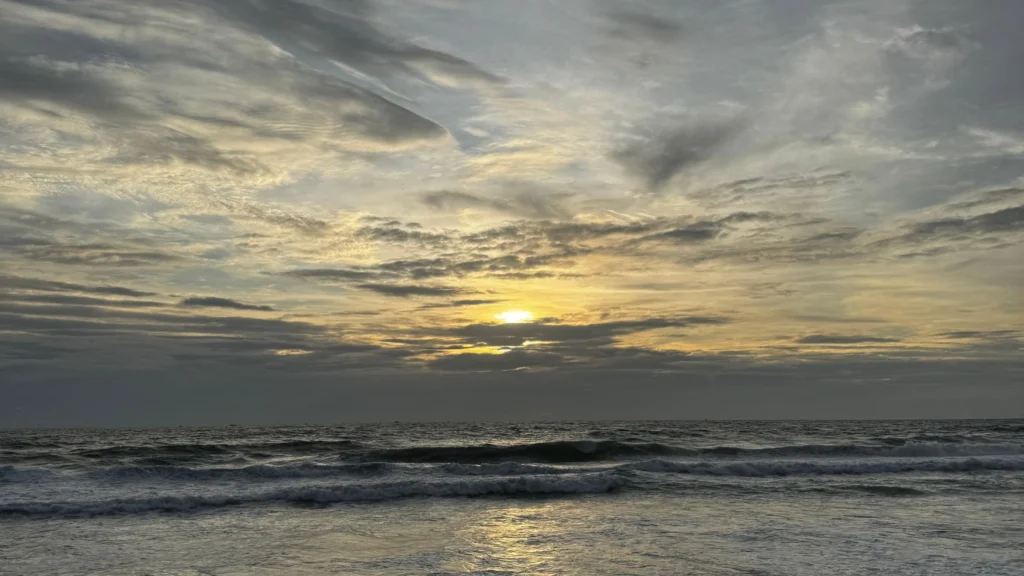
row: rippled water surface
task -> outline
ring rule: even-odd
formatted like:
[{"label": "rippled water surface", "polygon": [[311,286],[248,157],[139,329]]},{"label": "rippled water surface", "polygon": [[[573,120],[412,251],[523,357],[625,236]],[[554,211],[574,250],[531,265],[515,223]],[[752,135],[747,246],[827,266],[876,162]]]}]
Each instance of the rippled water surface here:
[{"label": "rippled water surface", "polygon": [[402,424],[323,427],[122,430],[0,431],[0,574],[781,574],[1024,575],[1024,421],[932,421],[928,422],[664,422],[506,424]]}]

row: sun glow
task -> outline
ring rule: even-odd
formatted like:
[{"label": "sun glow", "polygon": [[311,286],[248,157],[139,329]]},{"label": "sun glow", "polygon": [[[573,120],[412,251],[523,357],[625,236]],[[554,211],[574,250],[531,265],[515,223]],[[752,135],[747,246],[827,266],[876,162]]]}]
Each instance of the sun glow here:
[{"label": "sun glow", "polygon": [[495,317],[505,323],[525,323],[533,320],[533,315],[531,312],[523,310],[509,310],[496,315]]}]

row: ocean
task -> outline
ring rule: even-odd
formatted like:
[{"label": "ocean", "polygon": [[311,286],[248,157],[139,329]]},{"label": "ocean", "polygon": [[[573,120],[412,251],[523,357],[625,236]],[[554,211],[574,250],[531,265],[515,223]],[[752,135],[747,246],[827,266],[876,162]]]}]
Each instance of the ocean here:
[{"label": "ocean", "polygon": [[337,426],[184,428],[133,430],[0,430],[0,575],[404,575],[408,574],[567,575],[1019,575],[1024,574],[1024,420],[1002,421],[742,422],[572,422],[479,424],[358,424]]}]

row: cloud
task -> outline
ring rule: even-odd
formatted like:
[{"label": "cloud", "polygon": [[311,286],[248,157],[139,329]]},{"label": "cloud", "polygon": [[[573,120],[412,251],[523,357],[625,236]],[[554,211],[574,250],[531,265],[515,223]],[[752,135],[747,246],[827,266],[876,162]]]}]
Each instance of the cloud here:
[{"label": "cloud", "polygon": [[495,346],[521,346],[528,341],[564,343],[569,342],[589,342],[595,345],[610,344],[616,337],[643,331],[667,328],[683,328],[704,325],[723,325],[729,322],[728,318],[711,316],[685,316],[672,318],[655,318],[587,324],[564,324],[544,322],[513,324],[473,324],[445,330],[440,334],[460,338],[468,344]]},{"label": "cloud", "polygon": [[434,232],[407,228],[395,223],[386,223],[382,225],[361,227],[357,232],[358,236],[368,240],[398,244],[415,244],[427,247],[441,247],[451,242],[451,235],[441,232]]},{"label": "cloud", "polygon": [[437,278],[474,276],[489,277],[511,277],[515,275],[542,277],[545,273],[528,271],[547,266],[558,265],[563,269],[572,264],[572,257],[583,251],[563,251],[544,254],[516,253],[498,256],[473,258],[474,254],[453,255],[442,257],[386,261],[367,266],[331,269],[301,269],[284,272],[284,276],[322,282],[356,282],[368,280],[389,280],[399,278],[422,280]]},{"label": "cloud", "polygon": [[953,235],[965,233],[976,234],[984,234],[1024,230],[1024,205],[1023,205],[966,218],[947,218],[919,223],[912,226],[911,232],[906,237],[912,239],[919,239],[942,235]]},{"label": "cloud", "polygon": [[143,308],[164,307],[167,303],[149,300],[125,299],[113,299],[57,294],[29,294],[19,293],[15,294],[5,293],[0,293],[0,300],[44,304],[51,304],[75,306],[96,306],[126,308]]},{"label": "cloud", "polygon": [[[940,207],[939,216],[904,224],[890,234],[872,242],[869,246],[879,249],[893,249],[902,258],[930,257],[968,249],[988,249],[1018,244],[1024,239],[1024,205],[1007,207],[971,216],[945,215],[940,214],[978,206],[990,206],[1003,200],[999,195],[965,202],[956,202]],[[898,252],[908,247],[913,249],[909,252]]]},{"label": "cloud", "polygon": [[949,206],[952,209],[962,209],[964,210],[986,205],[999,204],[1020,199],[1024,201],[1024,188],[999,188],[1001,189],[987,190],[974,194],[972,198],[962,201],[954,203]]},{"label": "cloud", "polygon": [[504,371],[537,368],[548,368],[557,367],[565,364],[565,359],[559,354],[518,350],[512,350],[504,353],[494,354],[468,353],[445,355],[428,361],[427,366],[433,370],[448,371]]},{"label": "cloud", "polygon": [[291,277],[309,280],[330,281],[361,281],[378,277],[382,274],[376,270],[360,269],[301,269],[284,272],[283,275]]},{"label": "cloud", "polygon": [[654,40],[658,42],[668,43],[677,40],[682,35],[683,29],[677,22],[666,18],[660,18],[651,14],[629,11],[617,11],[607,15],[612,23],[610,33],[615,36],[633,40]]},{"label": "cloud", "polygon": [[806,336],[796,339],[796,343],[805,344],[842,345],[854,344],[889,343],[897,343],[901,340],[893,338],[877,337],[859,335],[816,334]]},{"label": "cloud", "polygon": [[428,78],[431,73],[442,73],[464,79],[492,82],[500,82],[498,78],[467,61],[452,55],[422,47],[387,34],[374,23],[371,3],[365,0],[349,0],[327,6],[315,5],[300,1],[288,0],[266,4],[256,4],[243,0],[227,0],[206,5],[221,14],[226,21],[243,25],[285,49],[320,55],[372,74],[400,73]]},{"label": "cloud", "polygon": [[440,211],[450,211],[468,208],[484,209],[526,218],[545,219],[564,218],[570,215],[561,202],[570,195],[557,193],[545,193],[533,191],[516,192],[504,198],[487,198],[464,192],[452,191],[435,191],[423,195],[423,201],[427,206]]},{"label": "cloud", "polygon": [[914,58],[934,58],[937,54],[950,53],[961,53],[966,51],[971,47],[971,43],[953,29],[929,29],[918,26],[911,28],[899,30],[895,36],[886,43],[886,48],[891,52]]},{"label": "cloud", "polygon": [[[24,367],[28,364],[49,361],[87,371],[107,367],[122,369],[174,368],[173,363],[242,365],[274,369],[290,369],[299,372],[338,369],[396,368],[405,356],[404,351],[383,349],[376,345],[345,340],[330,327],[291,320],[205,315],[207,310],[269,310],[269,306],[253,306],[224,298],[189,298],[180,304],[193,310],[185,311],[163,303],[133,299],[118,300],[68,294],[63,292],[79,292],[79,285],[41,280],[34,282],[9,282],[10,277],[0,277],[4,288],[28,289],[43,293],[7,293],[0,296],[0,323],[5,329],[0,336],[0,368]],[[287,351],[303,351],[290,356]]]},{"label": "cloud", "polygon": [[941,337],[956,340],[1000,340],[1015,339],[1024,336],[1024,331],[1016,330],[983,330],[981,331],[962,331],[946,332],[938,335]]},{"label": "cloud", "polygon": [[452,308],[469,307],[493,304],[504,302],[504,300],[498,299],[461,299],[445,303],[431,303],[422,305],[419,309],[429,309]]},{"label": "cloud", "polygon": [[450,296],[462,292],[458,288],[439,286],[411,285],[385,284],[373,283],[366,283],[357,285],[358,288],[370,291],[387,296],[406,298],[416,296]]},{"label": "cloud", "polygon": [[657,242],[661,241],[682,244],[688,244],[706,242],[715,238],[722,232],[722,226],[716,222],[700,222],[688,226],[676,228],[655,234],[639,238],[637,242]]},{"label": "cloud", "polygon": [[0,51],[0,78],[5,79],[0,85],[0,100],[28,103],[42,101],[47,102],[109,120],[137,121],[145,116],[122,101],[116,89],[84,65],[70,65],[40,57],[5,57]]},{"label": "cloud", "polygon": [[666,130],[653,129],[651,134],[637,135],[634,142],[621,147],[612,154],[612,158],[624,167],[628,173],[643,180],[649,189],[654,190],[660,189],[683,170],[707,160],[741,131],[743,124],[735,119],[729,120],[707,121],[687,124]]},{"label": "cloud", "polygon": [[242,303],[231,299],[216,297],[189,297],[180,302],[180,306],[193,307],[202,307],[223,308],[241,310],[266,311],[274,311],[273,307],[269,306],[251,305]]},{"label": "cloud", "polygon": [[9,252],[24,259],[70,265],[105,267],[136,267],[157,265],[182,260],[181,256],[152,248],[148,240],[126,230],[103,223],[88,224],[49,216],[0,204],[0,252]]},{"label": "cloud", "polygon": [[33,290],[51,292],[79,292],[106,295],[111,295],[131,297],[144,297],[157,295],[156,293],[136,290],[129,288],[117,286],[107,286],[85,285],[73,283],[5,275],[0,275],[0,289]]},{"label": "cloud", "polygon": [[[146,190],[170,202],[183,202],[183,192],[193,192],[197,201],[212,203],[228,189],[244,191],[282,184],[303,173],[320,169],[325,159],[421,146],[444,146],[450,132],[416,101],[423,93],[502,84],[502,80],[464,59],[405,40],[382,28],[369,2],[354,0],[326,5],[290,0],[273,2],[182,0],[171,3],[143,0],[127,10],[116,0],[83,3],[7,2],[0,32],[0,92],[5,121],[13,122],[17,154],[5,154],[5,161],[37,171],[98,177],[104,188]],[[322,233],[313,223],[277,218],[276,224]],[[129,36],[117,30],[133,29]]]},{"label": "cloud", "polygon": [[158,251],[132,249],[105,243],[91,243],[71,244],[53,243],[41,240],[23,239],[10,239],[9,247],[17,241],[23,242],[15,251],[21,256],[28,259],[68,265],[107,267],[138,267],[158,265],[179,260],[179,256]]}]

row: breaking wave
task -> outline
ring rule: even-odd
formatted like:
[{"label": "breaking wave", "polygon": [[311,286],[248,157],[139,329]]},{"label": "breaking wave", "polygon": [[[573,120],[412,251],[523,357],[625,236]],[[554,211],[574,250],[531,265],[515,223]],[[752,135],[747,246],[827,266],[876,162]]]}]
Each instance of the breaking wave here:
[{"label": "breaking wave", "polygon": [[850,485],[838,487],[842,489],[880,496],[899,497],[926,496],[929,492],[912,487],[883,485]]},{"label": "breaking wave", "polygon": [[748,448],[729,446],[719,446],[700,448],[687,448],[659,443],[631,443],[615,441],[584,441],[538,442],[518,445],[436,446],[425,446],[374,451],[358,455],[360,459],[368,461],[475,464],[506,461],[554,463],[573,463],[659,456],[706,458],[713,457],[740,457],[753,458],[854,456],[869,457],[940,457],[1018,455],[1024,454],[1024,444],[973,444],[930,442],[908,442],[897,445],[798,445],[762,448]]},{"label": "breaking wave", "polygon": [[91,459],[126,459],[199,457],[268,452],[282,452],[296,454],[343,452],[358,449],[361,445],[351,440],[341,439],[337,440],[290,440],[275,442],[249,443],[206,443],[184,444],[130,445],[109,446],[100,448],[77,449],[67,453],[72,456]]},{"label": "breaking wave", "polygon": [[349,502],[373,502],[414,497],[433,497],[442,498],[491,496],[566,495],[604,493],[618,489],[625,484],[625,478],[614,472],[563,477],[525,476],[484,478],[456,481],[433,481],[411,480],[362,484],[346,484],[330,486],[308,486],[285,488],[249,494],[131,498],[89,502],[25,502],[0,505],[0,515],[47,516],[90,516],[132,514],[152,512],[182,512],[202,509],[263,503],[322,504]]},{"label": "breaking wave", "polygon": [[718,476],[760,477],[802,475],[852,475],[933,472],[1016,471],[1024,470],[1024,459],[977,458],[925,460],[840,461],[834,462],[812,461],[747,461],[725,462],[683,462],[658,459],[627,464],[619,468],[646,472]]},{"label": "breaking wave", "polygon": [[360,463],[335,465],[305,462],[289,465],[253,465],[241,467],[224,467],[194,468],[175,466],[118,466],[94,471],[93,475],[122,478],[151,477],[193,480],[206,479],[313,478],[343,475],[356,475],[379,474],[388,472],[394,467],[387,463]]},{"label": "breaking wave", "polygon": [[629,443],[606,440],[600,441],[583,440],[579,441],[560,441],[513,445],[439,446],[422,446],[372,451],[362,455],[362,459],[395,462],[439,463],[475,463],[510,460],[556,463],[561,462],[569,463],[606,460],[632,456],[668,455],[680,453],[680,448],[658,443]]}]

